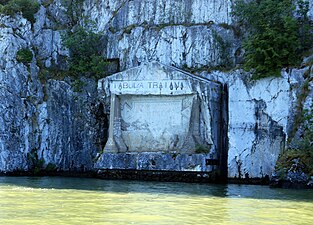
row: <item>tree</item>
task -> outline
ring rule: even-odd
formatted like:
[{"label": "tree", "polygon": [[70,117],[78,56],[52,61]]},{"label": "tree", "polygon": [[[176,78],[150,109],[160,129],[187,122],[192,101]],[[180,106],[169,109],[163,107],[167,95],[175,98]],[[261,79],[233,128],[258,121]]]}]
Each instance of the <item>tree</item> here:
[{"label": "tree", "polygon": [[108,63],[106,59],[102,55],[101,51],[103,43],[102,36],[98,34],[91,31],[87,31],[82,27],[78,27],[74,32],[70,33],[63,37],[63,41],[66,47],[68,47],[70,52],[69,67],[69,71],[72,76],[77,77],[84,75],[88,77],[93,77],[97,78],[102,76],[106,74]]},{"label": "tree", "polygon": [[[245,57],[244,68],[247,70],[253,70],[255,79],[276,75],[280,75],[280,72],[283,67],[294,66],[300,62],[303,51],[308,48],[308,41],[307,41],[311,32],[306,25],[305,32],[300,32],[301,28],[300,24],[294,16],[295,7],[292,0],[259,0],[247,2],[243,0],[238,0],[233,9],[233,13],[239,24],[241,26],[246,30],[246,35],[244,38],[243,47],[245,50]],[[302,19],[306,15],[307,11],[303,10],[300,14]]]}]

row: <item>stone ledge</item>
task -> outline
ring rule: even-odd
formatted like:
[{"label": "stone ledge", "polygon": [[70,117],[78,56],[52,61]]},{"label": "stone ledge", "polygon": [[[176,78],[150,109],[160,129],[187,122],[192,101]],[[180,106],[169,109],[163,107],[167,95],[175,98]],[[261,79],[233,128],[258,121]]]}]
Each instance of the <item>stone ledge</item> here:
[{"label": "stone ledge", "polygon": [[136,170],[113,170],[107,169],[105,170],[98,170],[96,177],[102,179],[107,179],[128,180],[151,181],[174,182],[179,182],[208,183],[225,183],[227,180],[220,179],[215,172],[199,172],[165,171],[158,171]]},{"label": "stone ledge", "polygon": [[100,156],[95,164],[95,169],[106,170],[106,169],[113,170],[136,170],[159,171],[168,171],[201,172],[210,172],[217,169],[218,165],[218,161],[214,159],[210,158],[209,154],[179,154],[173,153],[151,152],[144,152],[140,153],[104,153]]}]

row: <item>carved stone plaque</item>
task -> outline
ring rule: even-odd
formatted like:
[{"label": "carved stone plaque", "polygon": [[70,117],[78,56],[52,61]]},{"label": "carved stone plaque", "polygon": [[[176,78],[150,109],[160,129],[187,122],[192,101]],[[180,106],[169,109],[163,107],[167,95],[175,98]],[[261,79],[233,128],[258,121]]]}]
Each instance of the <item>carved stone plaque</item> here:
[{"label": "carved stone plaque", "polygon": [[[188,133],[189,128],[193,95],[171,96],[136,96],[138,95],[130,96],[121,96],[121,107],[122,129],[122,135],[125,143],[128,147],[130,151],[177,151],[183,144]],[[190,105],[185,105],[187,101]],[[183,110],[183,102],[185,102]]]},{"label": "carved stone plaque", "polygon": [[[210,150],[214,143],[218,144],[219,140],[212,138],[212,121],[210,108],[216,104],[215,90],[219,90],[220,86],[216,83],[192,75],[172,67],[167,67],[155,62],[152,62],[110,76],[99,81],[99,92],[102,96],[106,105],[110,105],[110,122],[108,142],[103,152],[161,152],[194,153],[197,146],[199,145]],[[218,129],[215,127],[214,135],[218,135]],[[221,114],[216,110],[218,116]],[[212,101],[209,99],[212,95]]]}]

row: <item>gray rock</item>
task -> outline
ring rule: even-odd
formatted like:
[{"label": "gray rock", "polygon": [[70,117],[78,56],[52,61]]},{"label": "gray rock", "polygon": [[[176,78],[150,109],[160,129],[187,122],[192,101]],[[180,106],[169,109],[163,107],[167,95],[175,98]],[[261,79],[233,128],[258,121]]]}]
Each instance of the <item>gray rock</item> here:
[{"label": "gray rock", "polygon": [[203,154],[195,154],[191,155],[187,154],[177,154],[154,152],[145,152],[141,153],[104,153],[100,156],[95,165],[95,169],[99,170],[110,169],[136,170],[165,171],[173,171],[206,172],[210,172],[214,171],[215,167],[206,164],[206,160],[209,159],[209,155]]},{"label": "gray rock", "polygon": [[181,68],[185,66],[192,68],[215,67],[227,64],[234,65],[235,56],[235,52],[238,47],[238,40],[235,38],[232,30],[227,30],[214,25],[206,26],[202,25],[189,27],[180,25],[178,26],[166,26],[163,28],[146,28],[142,26],[133,28],[129,33],[120,32],[109,35],[106,55],[110,58],[120,58],[120,65],[122,69],[134,67],[139,65],[144,62],[157,61],[167,65],[172,65]]},{"label": "gray rock", "polygon": [[151,25],[159,25],[164,24],[173,25],[186,24],[197,25],[205,23],[231,23],[232,18],[230,14],[232,3],[228,0],[213,1],[197,0],[192,1],[186,0],[179,1],[171,0],[145,0],[147,1],[135,0],[131,1],[125,0],[121,1],[117,0],[103,0],[97,1],[93,0],[89,0],[84,3],[85,15],[95,21],[99,30],[103,30],[109,26],[111,26],[116,30],[120,30],[133,25],[140,25],[144,24]]},{"label": "gray rock", "polygon": [[92,80],[81,79],[84,84],[84,88],[79,92],[74,92],[72,88],[68,83],[61,81],[49,80],[46,86],[46,95],[47,101],[40,105],[39,124],[41,136],[41,144],[37,155],[44,160],[46,164],[51,163],[61,170],[91,170],[94,159],[101,146],[99,142],[99,122],[96,118],[95,112],[97,102],[96,83]]},{"label": "gray rock", "polygon": [[[106,132],[106,117],[102,112],[104,107],[98,104],[96,84],[94,80],[81,79],[84,84],[81,92],[74,92],[70,82],[51,80],[41,83],[38,76],[39,68],[36,64],[38,59],[51,60],[57,65],[58,56],[67,54],[62,46],[59,32],[48,29],[44,29],[38,18],[43,19],[44,10],[41,9],[37,16],[37,21],[34,32],[29,22],[19,16],[12,18],[1,16],[0,20],[3,25],[0,29],[1,34],[0,49],[2,53],[0,60],[0,130],[0,171],[7,172],[18,170],[29,170],[37,164],[44,167],[49,164],[54,165],[57,170],[90,170],[93,166],[94,157],[99,149],[103,148]],[[31,50],[34,56],[31,63],[19,63],[16,59],[17,51],[23,48],[27,48]]]}]

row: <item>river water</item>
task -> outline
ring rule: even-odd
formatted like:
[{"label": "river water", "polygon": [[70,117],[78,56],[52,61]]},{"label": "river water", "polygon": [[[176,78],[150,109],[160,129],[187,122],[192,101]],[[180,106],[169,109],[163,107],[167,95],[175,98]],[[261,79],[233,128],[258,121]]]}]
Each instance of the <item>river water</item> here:
[{"label": "river water", "polygon": [[0,177],[0,224],[104,224],[214,224],[313,224],[313,190],[299,190],[271,189],[265,186],[233,185],[235,184],[223,185],[176,183],[145,182],[129,181],[116,181],[82,178],[44,177]]}]

